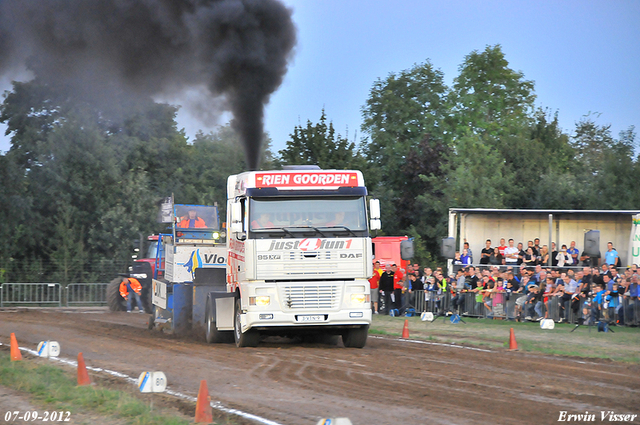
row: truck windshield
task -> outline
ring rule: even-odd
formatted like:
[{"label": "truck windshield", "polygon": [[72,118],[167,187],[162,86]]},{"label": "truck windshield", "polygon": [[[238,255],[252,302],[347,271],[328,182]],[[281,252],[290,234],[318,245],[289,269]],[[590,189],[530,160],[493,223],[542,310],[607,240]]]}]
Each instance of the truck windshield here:
[{"label": "truck windshield", "polygon": [[174,207],[174,214],[176,222],[176,228],[188,229],[202,229],[219,230],[218,210],[217,206],[190,205],[182,204],[176,204]]},{"label": "truck windshield", "polygon": [[251,198],[250,205],[250,231],[257,232],[278,229],[289,232],[314,228],[320,232],[333,231],[342,231],[361,232],[367,230],[365,202],[364,197],[321,197],[315,198]]}]

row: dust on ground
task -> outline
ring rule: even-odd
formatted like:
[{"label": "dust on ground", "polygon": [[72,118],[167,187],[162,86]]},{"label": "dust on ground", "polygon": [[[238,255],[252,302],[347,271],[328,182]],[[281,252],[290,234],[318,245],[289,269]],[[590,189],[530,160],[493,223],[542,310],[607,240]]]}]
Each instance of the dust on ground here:
[{"label": "dust on ground", "polygon": [[221,402],[225,406],[257,415],[282,424],[293,425],[314,424],[322,417],[349,417],[354,425],[371,423],[388,424],[482,424],[536,424],[557,422],[560,412],[579,413],[609,410],[619,413],[640,413],[637,401],[640,397],[640,365],[596,359],[585,360],[509,351],[502,348],[479,350],[426,343],[412,343],[387,337],[371,337],[364,349],[346,349],[339,345],[304,344],[282,339],[268,339],[257,347],[238,349],[234,345],[218,344],[210,345],[201,340],[179,338],[147,330],[147,316],[137,314],[109,313],[106,309],[78,314],[73,311],[20,311],[0,313],[0,342],[7,343],[11,332],[15,332],[21,346],[34,347],[42,340],[58,340],[62,349],[62,357],[75,358],[82,351],[87,365],[119,371],[136,378],[142,371],[160,370],[166,374],[170,388],[195,397],[201,379],[206,379],[212,400]]}]

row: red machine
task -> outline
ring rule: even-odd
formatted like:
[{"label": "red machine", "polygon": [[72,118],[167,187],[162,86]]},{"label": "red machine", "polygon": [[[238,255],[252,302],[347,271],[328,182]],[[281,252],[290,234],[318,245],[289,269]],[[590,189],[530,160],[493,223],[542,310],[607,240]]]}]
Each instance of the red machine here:
[{"label": "red machine", "polygon": [[375,260],[380,261],[382,269],[386,265],[397,264],[399,268],[405,270],[410,261],[401,259],[401,242],[410,239],[406,236],[380,236],[372,239],[372,243],[374,244],[374,256]]}]

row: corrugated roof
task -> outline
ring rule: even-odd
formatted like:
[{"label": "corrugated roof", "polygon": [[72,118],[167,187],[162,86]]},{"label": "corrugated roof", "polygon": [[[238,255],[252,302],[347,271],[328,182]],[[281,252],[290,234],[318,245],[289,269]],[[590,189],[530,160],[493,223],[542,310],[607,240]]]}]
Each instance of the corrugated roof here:
[{"label": "corrugated roof", "polygon": [[510,213],[533,214],[627,214],[631,215],[640,214],[640,210],[571,210],[537,209],[501,209],[479,208],[449,208],[449,212],[480,213]]}]

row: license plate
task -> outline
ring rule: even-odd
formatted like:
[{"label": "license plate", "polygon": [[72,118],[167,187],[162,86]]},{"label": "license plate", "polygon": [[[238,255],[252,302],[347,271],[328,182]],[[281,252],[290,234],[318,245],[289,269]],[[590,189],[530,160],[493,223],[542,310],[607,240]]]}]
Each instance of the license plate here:
[{"label": "license plate", "polygon": [[311,322],[324,321],[326,316],[322,315],[298,315],[296,319],[300,322]]}]

